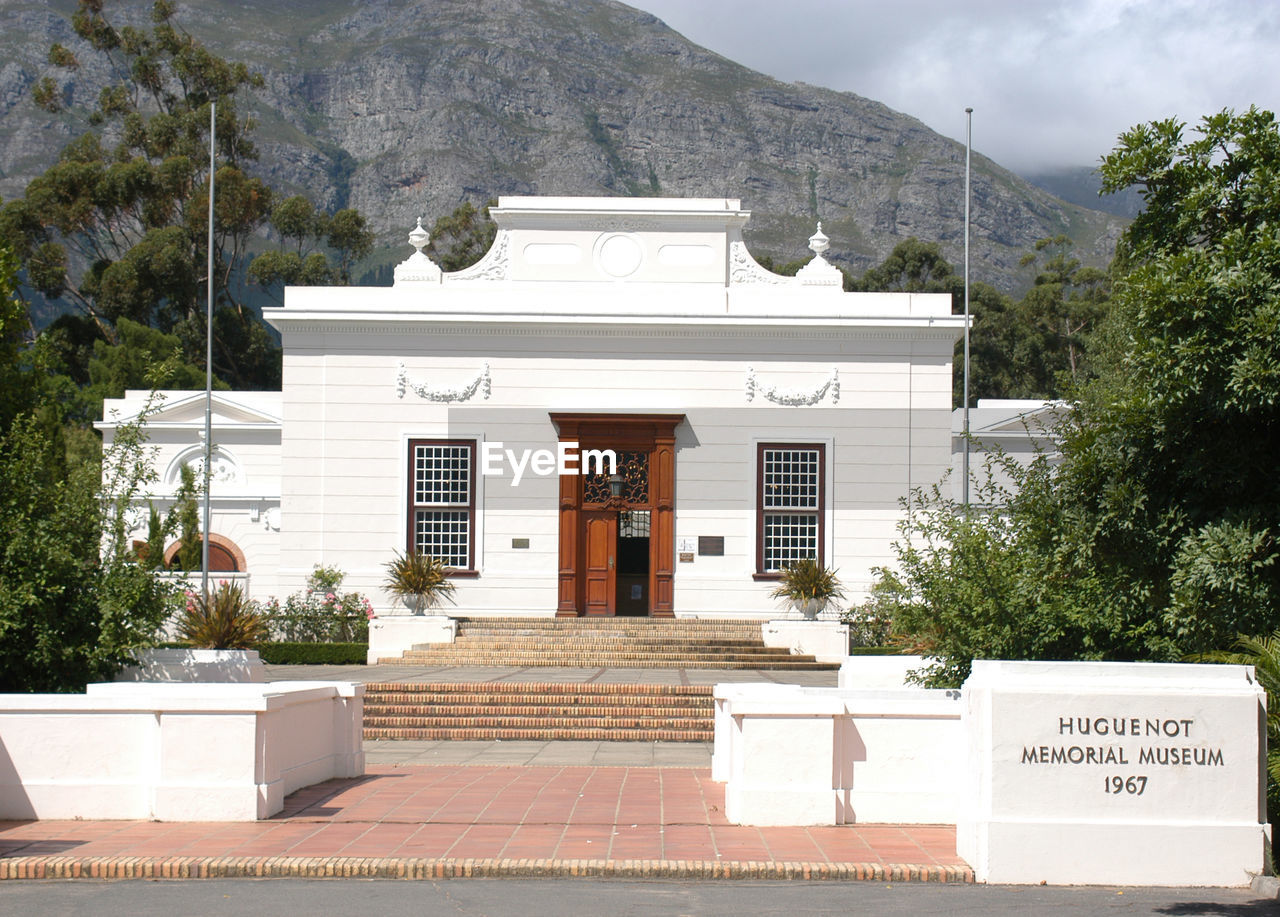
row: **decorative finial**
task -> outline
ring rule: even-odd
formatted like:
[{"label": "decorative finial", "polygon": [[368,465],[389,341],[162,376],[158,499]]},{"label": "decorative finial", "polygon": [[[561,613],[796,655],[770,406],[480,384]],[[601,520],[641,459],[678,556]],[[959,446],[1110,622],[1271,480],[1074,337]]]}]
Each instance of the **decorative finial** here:
[{"label": "decorative finial", "polygon": [[840,291],[843,280],[840,271],[825,260],[822,254],[829,249],[829,238],[822,232],[821,223],[818,221],[816,233],[809,239],[809,247],[814,253],[814,257],[797,274],[797,281],[801,286],[827,288]]},{"label": "decorative finial", "polygon": [[829,239],[822,231],[821,222],[817,222],[817,232],[809,238],[809,246],[810,250],[820,257],[829,247]]},{"label": "decorative finial", "polygon": [[422,225],[421,216],[417,220],[416,228],[409,233],[408,241],[414,247],[417,254],[422,255],[422,249],[428,244],[430,238],[429,234]]},{"label": "decorative finial", "polygon": [[409,233],[408,241],[415,249],[414,253],[394,269],[394,283],[398,284],[403,281],[426,281],[438,284],[442,281],[442,271],[422,250],[430,240],[430,234],[423,228],[421,217],[418,217],[416,228]]}]

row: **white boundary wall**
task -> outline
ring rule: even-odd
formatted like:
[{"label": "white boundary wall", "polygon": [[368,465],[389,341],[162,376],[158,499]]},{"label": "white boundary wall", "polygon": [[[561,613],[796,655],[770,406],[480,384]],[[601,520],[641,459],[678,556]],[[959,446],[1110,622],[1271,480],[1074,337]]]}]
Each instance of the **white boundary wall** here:
[{"label": "white boundary wall", "polygon": [[853,691],[768,684],[726,684],[716,686],[713,779],[726,781],[726,815],[732,823],[759,825],[806,825],[881,822],[925,824],[954,822],[958,813],[960,769],[964,753],[959,692],[910,688]]},{"label": "white boundary wall", "polygon": [[726,783],[726,814],[732,823],[759,825],[844,824],[858,822],[957,824],[957,850],[983,883],[1244,886],[1262,869],[1266,839],[1266,696],[1249,666],[1111,663],[976,661],[962,691],[844,687],[852,684],[893,683],[921,660],[853,657],[842,668],[840,689],[768,684],[717,684],[712,778]]},{"label": "white boundary wall", "polygon": [[118,683],[89,685],[85,695],[0,695],[0,819],[152,819],[166,821],[249,821],[268,817],[282,809],[285,796],[300,788],[332,778],[364,774],[362,742],[363,685],[315,682],[277,682],[269,684],[176,684]]},{"label": "white boundary wall", "polygon": [[1219,665],[976,661],[964,689],[969,750],[964,770],[963,809],[957,825],[957,852],[971,864],[979,881],[1016,884],[1108,884],[1180,886],[1249,884],[1250,872],[1261,873],[1267,829],[1265,813],[1266,698],[1250,667]]}]

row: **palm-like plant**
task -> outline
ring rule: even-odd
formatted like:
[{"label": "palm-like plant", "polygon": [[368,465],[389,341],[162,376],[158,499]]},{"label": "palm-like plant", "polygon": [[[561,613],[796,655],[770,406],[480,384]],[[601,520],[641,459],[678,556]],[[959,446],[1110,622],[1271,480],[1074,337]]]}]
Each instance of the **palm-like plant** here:
[{"label": "palm-like plant", "polygon": [[1254,667],[1257,680],[1267,693],[1268,783],[1268,809],[1271,820],[1280,819],[1280,628],[1266,636],[1238,635],[1233,651],[1223,651],[1195,656],[1195,661],[1250,665]]},{"label": "palm-like plant", "polygon": [[774,598],[782,599],[809,614],[816,615],[834,602],[844,598],[843,588],[838,579],[836,571],[821,565],[815,558],[802,558],[783,568],[780,572],[780,582],[770,595]]},{"label": "palm-like plant", "polygon": [[208,649],[247,649],[264,641],[268,634],[267,622],[259,613],[256,603],[246,599],[240,584],[222,582],[214,592],[207,596],[188,593],[185,608],[178,619],[176,629],[179,640],[195,648]]},{"label": "palm-like plant", "polygon": [[388,592],[403,600],[413,600],[415,611],[437,606],[443,598],[453,602],[454,585],[448,578],[449,568],[440,559],[413,551],[406,554],[397,554],[385,567],[387,574],[385,585]]}]

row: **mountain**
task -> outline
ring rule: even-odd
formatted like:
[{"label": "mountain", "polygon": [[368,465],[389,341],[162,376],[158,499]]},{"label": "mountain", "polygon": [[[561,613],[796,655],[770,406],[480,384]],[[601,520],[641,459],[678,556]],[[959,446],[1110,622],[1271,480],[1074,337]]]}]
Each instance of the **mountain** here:
[{"label": "mountain", "polygon": [[[737,197],[754,213],[747,237],[754,251],[785,261],[804,256],[817,218],[832,241],[830,257],[855,273],[880,262],[896,243],[912,235],[940,243],[954,263],[962,258],[964,148],[915,120],[859,95],[773,80],[693,44],[647,13],[605,0],[204,0],[181,8],[176,22],[224,57],[244,61],[265,76],[266,86],[247,104],[259,121],[257,170],[283,191],[302,191],[327,207],[356,206],[368,216],[386,246],[383,261],[399,260],[409,251],[403,237],[419,215],[428,223],[462,203],[504,194]],[[6,26],[0,41],[0,194],[13,198],[84,125],[70,116],[48,116],[30,103],[30,85],[46,73],[62,80],[68,98],[82,104],[97,92],[104,65],[87,66],[71,79],[44,62],[45,51],[54,40],[65,43],[87,64],[96,57],[76,40],[68,21],[74,0],[0,0]],[[1106,264],[1124,220],[1055,197],[980,155],[973,162],[973,277],[1013,292],[1030,283],[1017,261],[1039,238],[1066,233],[1090,263]],[[112,23],[146,22],[148,1],[107,2]]]},{"label": "mountain", "polygon": [[1140,193],[1132,187],[1110,195],[1100,195],[1102,180],[1097,168],[1088,166],[1078,166],[1035,172],[1022,172],[1023,177],[1032,184],[1068,202],[1084,207],[1091,207],[1128,219],[1135,217],[1143,208],[1144,202]]}]

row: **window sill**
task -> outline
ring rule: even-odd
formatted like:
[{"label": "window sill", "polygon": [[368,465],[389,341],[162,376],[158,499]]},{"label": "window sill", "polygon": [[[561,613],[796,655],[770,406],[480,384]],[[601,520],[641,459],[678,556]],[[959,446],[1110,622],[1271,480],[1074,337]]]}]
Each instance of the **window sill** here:
[{"label": "window sill", "polygon": [[782,577],[781,572],[758,572],[752,574],[752,579],[755,581],[779,581]]},{"label": "window sill", "polygon": [[449,569],[446,573],[446,577],[450,579],[456,579],[478,578],[480,575],[480,571],[475,569]]}]

